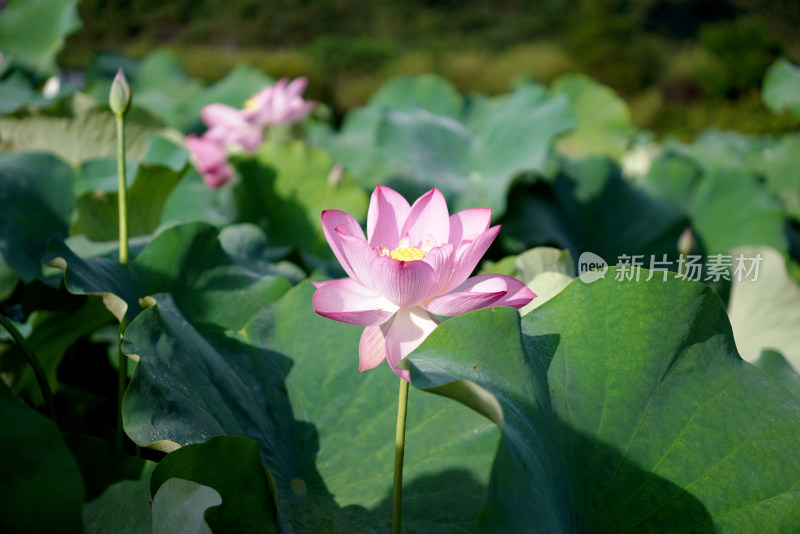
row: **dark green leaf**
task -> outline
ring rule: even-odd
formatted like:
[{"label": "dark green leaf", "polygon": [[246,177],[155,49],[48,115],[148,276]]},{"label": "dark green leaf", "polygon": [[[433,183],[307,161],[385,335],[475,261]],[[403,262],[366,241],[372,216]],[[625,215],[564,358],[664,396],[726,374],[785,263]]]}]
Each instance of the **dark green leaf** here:
[{"label": "dark green leaf", "polygon": [[220,244],[217,229],[201,222],[168,228],[157,235],[136,257],[128,267],[106,258],[83,259],[79,257],[62,242],[53,242],[44,260],[66,268],[65,279],[68,289],[75,294],[99,293],[103,295],[104,303],[121,322],[124,316],[130,322],[141,310],[140,299],[160,293],[171,293],[184,313],[193,321],[212,323],[224,328],[240,329],[254,313],[281,296],[291,285],[280,276],[260,275],[240,266],[226,254]]},{"label": "dark green leaf", "polygon": [[[159,490],[153,498],[152,509],[154,534],[167,534],[178,532],[189,534],[211,534],[212,532],[205,520],[204,515],[207,509],[221,504],[222,500],[218,492],[210,487],[179,478],[171,478],[162,484]],[[229,522],[226,526],[231,526]]]},{"label": "dark green leaf", "polygon": [[[386,366],[364,374],[357,373],[357,351],[360,329],[316,316],[311,305],[312,286],[305,282],[253,319],[244,330],[247,343],[212,328],[192,327],[166,295],[159,297],[158,304],[142,313],[126,330],[124,350],[141,357],[124,404],[126,432],[138,443],[170,448],[170,441],[183,445],[201,442],[220,434],[249,437],[259,442],[262,460],[276,479],[281,515],[298,532],[372,532],[386,530],[390,518],[393,445],[398,379]],[[454,403],[432,396],[410,395],[405,478],[406,525],[419,532],[474,531],[475,513],[483,504],[487,471],[497,438],[490,424]]]},{"label": "dark green leaf", "polygon": [[[159,225],[162,211],[167,199],[183,175],[183,170],[175,171],[165,166],[143,163],[139,163],[133,183],[127,190],[128,235],[132,237],[151,234]],[[75,199],[77,218],[71,228],[72,234],[83,234],[95,241],[110,241],[117,240],[119,236],[118,223],[118,196],[117,192],[107,193],[95,190],[87,192]]]},{"label": "dark green leaf", "polygon": [[74,179],[72,170],[61,160],[50,155],[37,153],[0,154],[0,242],[0,260],[5,262],[26,282],[42,277],[41,257],[52,237],[57,234],[66,235],[68,222],[72,209],[72,184]]},{"label": "dark green leaf", "polygon": [[[155,504],[162,492],[173,480],[181,479],[212,488],[217,497],[215,501],[209,497],[198,511],[213,506],[205,515],[211,530],[216,533],[277,533],[277,517],[275,505],[274,484],[269,473],[263,468],[258,444],[248,439],[225,436],[219,436],[200,444],[189,445],[171,453],[159,463],[151,478],[150,487],[154,500],[154,527],[159,526],[155,522],[156,517]],[[180,506],[180,502],[162,502],[163,506]],[[159,532],[171,532],[163,529]]]},{"label": "dark green leaf", "polygon": [[366,214],[368,196],[353,183],[349,175],[334,167],[334,163],[325,151],[307,148],[301,141],[286,144],[266,143],[259,150],[257,159],[241,158],[234,161],[242,179],[235,187],[239,221],[257,224],[265,229],[270,243],[275,246],[295,246],[318,256],[329,256],[330,252],[320,224],[320,213],[326,209],[341,209],[360,219]]},{"label": "dark green leaf", "polygon": [[45,533],[61,532],[70,533],[82,531],[81,509],[84,497],[84,488],[77,465],[54,423],[23,404],[0,379],[0,481],[3,497],[0,501],[0,530],[4,532]]}]

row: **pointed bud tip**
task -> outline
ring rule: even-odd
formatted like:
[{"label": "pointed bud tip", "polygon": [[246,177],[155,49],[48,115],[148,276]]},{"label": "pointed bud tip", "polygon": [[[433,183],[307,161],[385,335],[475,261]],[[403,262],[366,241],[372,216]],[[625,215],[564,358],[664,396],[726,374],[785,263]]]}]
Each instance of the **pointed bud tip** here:
[{"label": "pointed bud tip", "polygon": [[131,90],[123,71],[120,67],[112,83],[109,95],[109,105],[113,113],[120,116],[125,114],[130,107],[131,101]]}]

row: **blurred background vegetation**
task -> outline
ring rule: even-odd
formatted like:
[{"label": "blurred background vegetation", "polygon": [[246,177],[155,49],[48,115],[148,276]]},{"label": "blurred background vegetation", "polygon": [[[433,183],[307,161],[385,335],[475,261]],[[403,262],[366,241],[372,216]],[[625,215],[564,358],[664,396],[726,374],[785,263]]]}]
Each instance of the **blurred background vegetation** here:
[{"label": "blurred background vegetation", "polygon": [[402,3],[367,0],[82,0],[78,8],[85,27],[70,37],[58,60],[61,67],[88,67],[100,51],[112,51],[140,58],[155,47],[167,47],[181,56],[189,75],[211,81],[221,78],[238,64],[249,63],[274,76],[310,76],[309,97],[332,104],[335,117],[362,103],[387,80],[395,75],[434,72],[449,78],[460,91],[495,94],[508,91],[516,78],[528,75],[546,83],[565,72],[582,72],[615,89],[629,103],[636,127],[689,138],[708,126],[750,133],[777,132],[797,128],[797,120],[788,114],[776,115],[765,110],[759,92],[766,68],[781,55],[800,63],[800,2],[794,0],[540,0],[536,2],[517,0],[410,0]]}]

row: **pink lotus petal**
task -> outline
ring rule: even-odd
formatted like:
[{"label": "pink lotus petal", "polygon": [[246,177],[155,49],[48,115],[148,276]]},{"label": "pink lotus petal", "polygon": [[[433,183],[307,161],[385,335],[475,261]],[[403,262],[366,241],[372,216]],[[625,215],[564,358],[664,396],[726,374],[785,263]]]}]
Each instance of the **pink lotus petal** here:
[{"label": "pink lotus petal", "polygon": [[198,138],[193,135],[188,135],[186,139],[187,147],[191,153],[193,162],[198,172],[201,176],[206,186],[211,189],[219,188],[232,179],[234,172],[233,167],[227,163],[227,154],[224,148],[217,143],[205,137]]},{"label": "pink lotus petal", "polygon": [[387,361],[394,372],[404,380],[410,381],[409,372],[397,368],[398,363],[420,345],[435,328],[438,324],[437,320],[422,308],[417,307],[398,310],[386,334],[386,355]]},{"label": "pink lotus petal", "polygon": [[372,194],[369,206],[367,222],[367,233],[369,244],[374,248],[381,246],[391,250],[397,247],[401,238],[400,231],[411,209],[409,204],[402,195],[387,187],[378,185]]},{"label": "pink lotus petal", "polygon": [[366,327],[360,339],[359,346],[359,373],[371,369],[380,364],[386,357],[386,341],[385,330],[388,330],[387,325],[391,325],[391,321],[388,321],[382,325]]},{"label": "pink lotus petal", "polygon": [[445,199],[437,189],[433,189],[415,201],[400,232],[400,237],[408,236],[412,246],[421,246],[426,240],[435,246],[441,245],[448,242],[450,230],[449,214]]},{"label": "pink lotus petal", "polygon": [[450,316],[455,316],[493,305],[508,293],[508,285],[506,280],[498,275],[480,275],[466,281],[450,293],[432,299],[425,307],[428,311],[437,315]]},{"label": "pink lotus petal", "polygon": [[506,294],[495,302],[491,304],[492,307],[503,306],[508,306],[518,309],[526,305],[533,300],[536,296],[524,283],[512,277],[504,275],[480,275],[473,278],[480,278],[484,276],[491,276],[500,277],[506,282],[508,289]]},{"label": "pink lotus petal", "polygon": [[316,290],[312,299],[313,308],[318,314],[338,321],[361,326],[370,326],[382,324],[390,318],[397,309],[396,307],[379,294],[368,295],[363,287],[356,289],[352,284],[326,284]]},{"label": "pink lotus petal", "polygon": [[336,231],[338,236],[347,262],[351,269],[353,278],[366,287],[374,289],[374,285],[371,280],[370,273],[370,263],[378,256],[378,252],[367,243],[363,237],[359,237],[353,236],[339,230],[339,228],[345,229],[341,224]]},{"label": "pink lotus petal", "polygon": [[221,125],[232,125],[244,123],[245,121],[240,110],[227,105],[218,103],[208,105],[203,108],[200,113],[205,124],[210,127]]},{"label": "pink lotus petal", "polygon": [[453,245],[448,243],[440,247],[436,247],[425,253],[422,260],[430,265],[435,275],[435,280],[433,286],[432,292],[425,297],[425,300],[440,293],[446,286],[452,274],[454,265],[454,249]]},{"label": "pink lotus petal", "polygon": [[263,140],[263,129],[246,123],[239,126],[229,126],[227,125],[215,126],[206,131],[205,136],[223,145],[239,145],[246,151],[251,153],[256,150]]},{"label": "pink lotus petal", "polygon": [[474,239],[478,234],[482,233],[488,229],[491,222],[491,208],[474,208],[458,212],[450,216],[450,231],[449,242],[457,246],[465,239]]},{"label": "pink lotus petal", "polygon": [[411,261],[400,261],[384,256],[374,258],[370,266],[370,275],[375,288],[391,302],[402,308],[406,308],[416,306],[431,294],[435,289],[436,275],[430,265],[421,260]]},{"label": "pink lotus petal", "polygon": [[307,84],[307,79],[299,78],[289,83],[287,78],[282,78],[273,86],[264,89],[255,94],[252,99],[252,105],[248,111],[248,117],[252,122],[261,127],[294,122],[298,121],[310,112],[315,103],[306,101],[299,95],[304,91]]},{"label": "pink lotus petal", "polygon": [[465,241],[456,252],[455,264],[453,274],[445,290],[447,292],[451,291],[466,280],[475,268],[496,237],[500,229],[500,225],[497,225],[480,234],[472,241]]},{"label": "pink lotus petal", "polygon": [[329,245],[340,264],[349,276],[355,278],[355,275],[348,261],[344,250],[344,246],[340,238],[340,234],[336,231],[338,227],[342,226],[343,233],[346,233],[352,236],[363,238],[363,231],[360,226],[354,218],[345,212],[338,210],[324,210],[321,215],[321,220],[324,234]]},{"label": "pink lotus petal", "polygon": [[292,99],[300,96],[305,90],[308,84],[308,77],[298,77],[287,85],[285,91],[288,97]]}]

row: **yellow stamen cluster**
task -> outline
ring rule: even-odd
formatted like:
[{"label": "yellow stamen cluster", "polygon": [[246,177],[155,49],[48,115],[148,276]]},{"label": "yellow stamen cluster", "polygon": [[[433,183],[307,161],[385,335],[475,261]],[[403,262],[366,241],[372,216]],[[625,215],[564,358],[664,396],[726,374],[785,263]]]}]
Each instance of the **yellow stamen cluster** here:
[{"label": "yellow stamen cluster", "polygon": [[251,111],[255,111],[257,107],[257,103],[255,98],[249,98],[244,104],[244,108]]},{"label": "yellow stamen cluster", "polygon": [[391,251],[390,256],[393,259],[399,261],[414,261],[423,259],[424,252],[422,249],[410,247],[404,247],[402,248],[398,248]]}]

